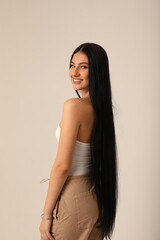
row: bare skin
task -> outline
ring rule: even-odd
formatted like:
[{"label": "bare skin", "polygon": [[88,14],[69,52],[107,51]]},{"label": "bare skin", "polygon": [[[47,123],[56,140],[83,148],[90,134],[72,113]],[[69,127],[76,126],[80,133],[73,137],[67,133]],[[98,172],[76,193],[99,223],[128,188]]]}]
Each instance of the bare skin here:
[{"label": "bare skin", "polygon": [[[73,56],[71,66],[69,72],[69,77],[70,75],[72,85],[74,90],[81,90],[82,98],[72,98],[65,101],[63,105],[62,118],[60,124],[61,129],[56,157],[51,170],[48,190],[46,198],[43,212],[45,217],[52,217],[52,213],[58,197],[69,174],[69,172],[72,162],[71,162],[75,144],[76,140],[87,143],[90,142],[91,135],[94,122],[95,118],[93,107],[90,99],[88,85],[88,59],[84,53],[78,52]],[[41,240],[56,240],[51,232],[52,219],[50,220],[42,220],[39,227],[40,232]],[[72,81],[77,78],[81,79],[81,83],[77,84]]]}]

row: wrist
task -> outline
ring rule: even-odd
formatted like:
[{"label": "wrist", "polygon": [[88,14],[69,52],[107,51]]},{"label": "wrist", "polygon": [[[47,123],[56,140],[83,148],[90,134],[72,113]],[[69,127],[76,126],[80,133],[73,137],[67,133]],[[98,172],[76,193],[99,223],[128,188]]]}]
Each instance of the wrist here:
[{"label": "wrist", "polygon": [[52,213],[48,213],[44,212],[41,214],[41,217],[48,218],[52,218],[53,217]]},{"label": "wrist", "polygon": [[41,215],[41,219],[44,220],[52,220],[53,218],[53,216],[51,215],[47,216],[42,213]]}]

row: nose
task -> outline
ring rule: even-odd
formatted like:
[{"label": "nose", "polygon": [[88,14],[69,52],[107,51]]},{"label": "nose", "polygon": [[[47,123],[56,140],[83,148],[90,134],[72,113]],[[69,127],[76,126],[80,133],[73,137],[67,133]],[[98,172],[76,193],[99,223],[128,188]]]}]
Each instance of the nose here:
[{"label": "nose", "polygon": [[76,68],[72,69],[74,77],[75,76],[79,76],[79,72],[78,68],[74,67]]}]

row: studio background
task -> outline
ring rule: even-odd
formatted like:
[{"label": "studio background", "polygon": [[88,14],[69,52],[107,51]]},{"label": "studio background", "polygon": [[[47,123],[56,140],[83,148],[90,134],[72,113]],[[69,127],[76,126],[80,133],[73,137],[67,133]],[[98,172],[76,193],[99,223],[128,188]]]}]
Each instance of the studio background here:
[{"label": "studio background", "polygon": [[57,141],[55,135],[56,128],[61,119],[63,102],[69,98],[78,97],[72,86],[68,73],[69,61],[71,54],[78,45],[85,42],[93,42],[101,45],[106,50],[109,60],[111,82],[118,150],[119,191],[118,208],[113,240],[160,240],[160,213],[159,209],[160,197],[159,177],[160,163],[159,159],[160,155],[159,149],[160,135],[160,109],[159,104],[160,80],[159,67],[160,59],[159,52],[160,34],[159,30],[160,14],[160,2],[156,0],[146,0],[96,1],[90,0],[86,1],[30,0],[0,0],[0,30],[1,34],[0,41],[0,64],[1,68],[0,75],[0,150],[1,176],[0,187],[1,191],[0,204],[0,213],[1,239],[6,240],[10,239],[15,240],[40,240],[39,225],[49,182],[39,183],[44,178],[48,178],[57,149]]}]

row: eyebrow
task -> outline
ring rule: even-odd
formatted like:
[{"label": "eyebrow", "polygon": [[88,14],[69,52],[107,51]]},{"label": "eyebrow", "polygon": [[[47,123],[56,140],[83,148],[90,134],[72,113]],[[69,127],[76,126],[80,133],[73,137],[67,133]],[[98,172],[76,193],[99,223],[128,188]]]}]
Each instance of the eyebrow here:
[{"label": "eyebrow", "polygon": [[[89,64],[86,62],[80,62],[79,65],[82,64]],[[72,60],[71,63],[74,63]]]}]

